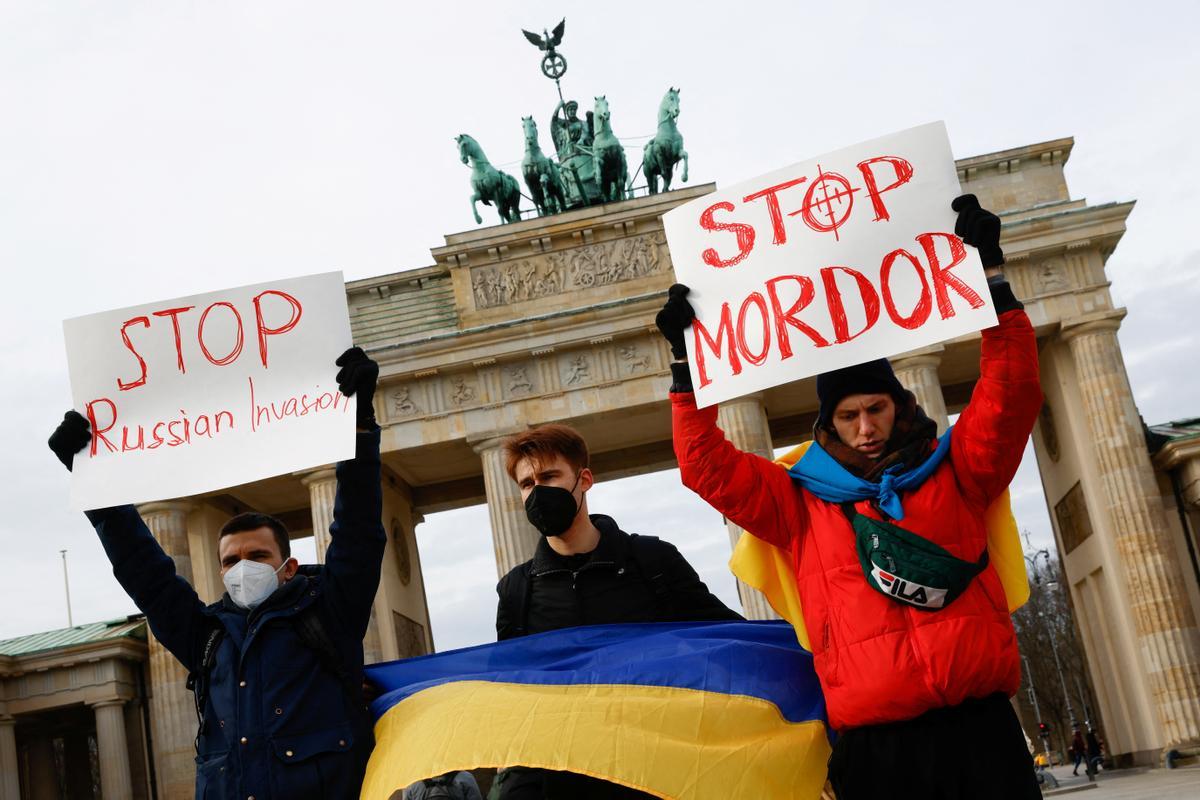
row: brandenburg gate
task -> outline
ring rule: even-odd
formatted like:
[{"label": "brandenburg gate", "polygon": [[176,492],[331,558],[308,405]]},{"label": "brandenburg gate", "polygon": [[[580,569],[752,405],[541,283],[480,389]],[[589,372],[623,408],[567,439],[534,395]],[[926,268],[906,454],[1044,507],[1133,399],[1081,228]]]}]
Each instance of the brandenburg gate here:
[{"label": "brandenburg gate", "polygon": [[[600,480],[674,467],[668,401],[668,353],[652,322],[674,277],[660,219],[666,210],[713,190],[703,185],[452,234],[431,251],[432,264],[346,284],[354,338],[382,367],[376,412],[383,430],[386,529],[391,537],[366,645],[368,662],[426,653],[432,640],[415,529],[426,514],[486,502],[490,515],[497,576],[531,556],[538,535],[525,519],[518,491],[505,474],[500,446],[505,436],[531,425],[557,420],[579,428],[594,451],[593,467]],[[1167,748],[1200,742],[1200,607],[1193,532],[1200,517],[1200,438],[1169,442],[1152,460],[1116,337],[1127,310],[1114,307],[1104,266],[1121,239],[1133,202],[1094,204],[1070,196],[1063,170],[1074,144],[1069,137],[964,159],[957,164],[962,187],[1002,216],[1007,274],[1038,332],[1046,404],[1033,443],[1091,673],[1109,751],[1130,762],[1156,763]],[[324,557],[336,483],[327,467],[141,508],[150,528],[206,602],[222,594],[216,543],[218,527],[233,513],[256,509],[282,518],[297,538],[315,535],[318,561]],[[160,797],[191,797],[195,718],[181,668],[152,637],[149,645],[152,741]],[[809,438],[817,405],[812,379],[736,399],[720,408],[720,424],[737,447],[762,454]],[[978,375],[979,335],[971,335],[893,359],[897,373],[941,426],[967,403]],[[760,595],[741,586],[746,614],[760,618],[770,613]]]}]

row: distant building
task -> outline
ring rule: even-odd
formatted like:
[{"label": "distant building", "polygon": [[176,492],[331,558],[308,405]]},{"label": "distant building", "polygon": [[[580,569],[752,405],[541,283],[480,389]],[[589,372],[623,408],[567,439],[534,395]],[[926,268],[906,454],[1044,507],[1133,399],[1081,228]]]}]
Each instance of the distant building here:
[{"label": "distant building", "polygon": [[154,797],[146,671],[148,658],[147,629],[143,616],[138,615],[106,622],[92,623],[0,641],[0,800],[57,800],[63,798],[147,799]]}]

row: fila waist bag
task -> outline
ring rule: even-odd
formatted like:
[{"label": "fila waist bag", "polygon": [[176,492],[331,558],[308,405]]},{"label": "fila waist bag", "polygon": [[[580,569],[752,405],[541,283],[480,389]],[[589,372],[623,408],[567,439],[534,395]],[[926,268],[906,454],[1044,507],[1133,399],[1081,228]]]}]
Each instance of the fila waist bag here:
[{"label": "fila waist bag", "polygon": [[921,609],[934,611],[943,608],[964,592],[972,580],[988,566],[989,558],[986,546],[978,561],[970,562],[959,559],[941,547],[912,532],[888,522],[872,518],[857,512],[852,503],[845,503],[841,508],[853,526],[860,564],[868,583],[875,589],[895,601]]}]

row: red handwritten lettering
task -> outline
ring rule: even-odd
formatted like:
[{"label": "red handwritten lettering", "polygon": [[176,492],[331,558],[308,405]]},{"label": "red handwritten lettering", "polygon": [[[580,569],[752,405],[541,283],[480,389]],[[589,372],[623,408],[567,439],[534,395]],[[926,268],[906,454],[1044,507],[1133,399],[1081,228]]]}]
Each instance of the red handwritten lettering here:
[{"label": "red handwritten lettering", "polygon": [[[765,362],[770,350],[770,332],[771,328],[767,303],[762,294],[758,292],[752,292],[742,303],[739,311],[737,323],[737,346],[740,353],[745,360],[756,366],[760,365]],[[758,308],[762,330],[760,350],[755,354],[750,348],[746,338],[746,330],[747,312],[750,307]]]},{"label": "red handwritten lettering", "polygon": [[705,357],[702,342],[706,342],[716,358],[720,361],[723,344],[728,342],[728,358],[733,375],[740,374],[742,367],[738,356],[732,320],[732,314],[728,303],[723,303],[720,318],[717,328],[717,335],[715,341],[705,327],[698,319],[693,321],[692,326],[694,333],[694,353],[701,382],[701,387],[708,385],[712,380],[707,376]]},{"label": "red handwritten lettering", "polygon": [[743,197],[743,202],[748,203],[758,199],[765,198],[767,203],[770,220],[772,225],[773,235],[772,243],[777,245],[786,243],[786,231],[777,194],[785,189],[806,182],[807,177],[801,177],[778,184]]},{"label": "red handwritten lettering", "polygon": [[[898,249],[886,255],[882,263],[880,279],[883,301],[889,316],[897,325],[909,330],[914,330],[922,326],[930,315],[932,304],[931,292],[923,270],[918,260],[904,249]],[[913,268],[921,285],[921,294],[912,312],[908,316],[903,315],[897,310],[891,288],[891,273],[896,260],[902,257],[907,260]]]},{"label": "red handwritten lettering", "polygon": [[186,373],[186,369],[181,344],[181,335],[178,317],[179,314],[190,310],[195,306],[188,306],[186,307],[172,308],[153,312],[154,315],[160,317],[169,317],[172,323],[175,349],[177,354],[177,367],[181,373]]},{"label": "red handwritten lettering", "polygon": [[[919,234],[916,239],[923,249],[928,261],[939,313],[944,320],[956,315],[947,290],[952,289],[965,299],[973,310],[984,305],[983,299],[968,285],[956,276],[950,273],[951,269],[963,261],[966,256],[966,249],[961,239],[955,235],[939,232],[932,232]],[[936,251],[935,236],[944,239],[950,247],[951,262],[943,268]]]},{"label": "red handwritten lettering", "polygon": [[[862,161],[857,165],[863,177],[875,213],[874,221],[888,221],[890,217],[882,198],[883,194],[909,182],[913,175],[913,168],[910,162],[902,158],[894,156],[881,156]],[[875,164],[887,163],[893,168],[895,177],[894,182],[879,190],[873,168]]]},{"label": "red handwritten lettering", "polygon": [[[92,437],[90,449],[90,457],[95,457],[98,451],[98,443],[102,442],[109,452],[117,452],[117,447],[103,435],[115,426],[117,418],[117,412],[115,404],[107,398],[99,398],[88,403],[86,407],[86,413],[92,433]],[[99,424],[94,408],[101,403],[107,404],[111,418],[107,425],[102,428]]]},{"label": "red handwritten lettering", "polygon": [[144,385],[147,379],[147,363],[135,349],[129,337],[128,328],[134,324],[139,324],[148,328],[150,324],[149,318],[142,316],[130,319],[124,322],[120,331],[122,340],[125,346],[135,357],[141,370],[141,374],[137,380],[127,383],[118,378],[117,383],[119,390],[124,391]]},{"label": "red handwritten lettering", "polygon": [[[844,266],[831,266],[820,269],[822,280],[826,293],[826,299],[835,335],[835,343],[842,344],[858,337],[871,328],[878,319],[880,308],[879,297],[871,283],[861,272]],[[849,331],[847,316],[841,293],[837,285],[835,273],[838,269],[854,278],[858,288],[865,314],[865,324],[861,330],[851,335]]]},{"label": "red handwritten lettering", "polygon": [[[766,280],[766,290],[770,299],[777,340],[782,360],[789,358],[793,355],[788,328],[790,325],[805,335],[818,347],[827,347],[831,343],[809,325],[797,319],[795,315],[806,308],[816,296],[812,280],[807,277],[798,275],[785,275]],[[778,292],[778,283],[791,280],[801,285],[799,296],[789,309],[783,311]]]},{"label": "red handwritten lettering", "polygon": [[[242,319],[240,314],[232,304],[227,302],[216,302],[207,307],[202,314],[198,324],[197,333],[197,339],[203,354],[210,363],[219,366],[223,366],[235,361],[242,351],[243,347],[244,332]],[[231,352],[226,356],[220,359],[215,359],[206,346],[204,340],[205,323],[210,312],[216,307],[224,307],[229,309],[233,314],[236,321],[237,331],[235,344]]]},{"label": "red handwritten lettering", "polygon": [[709,248],[703,251],[702,256],[703,261],[710,266],[717,268],[726,268],[737,264],[750,254],[755,242],[755,230],[751,225],[740,223],[731,223],[717,222],[712,218],[716,210],[733,211],[735,207],[732,203],[720,202],[708,208],[701,214],[699,222],[701,229],[712,232],[721,231],[729,231],[735,233],[739,250],[738,254],[728,259],[722,259],[714,248]]},{"label": "red handwritten lettering", "polygon": [[[253,298],[253,304],[255,308],[260,356],[264,368],[268,367],[267,342],[267,337],[271,335],[280,335],[293,329],[300,320],[303,312],[301,304],[295,297],[283,292],[272,290],[266,290]],[[272,328],[265,323],[262,305],[262,299],[268,295],[272,295],[283,299],[291,305],[291,315],[288,321],[279,327]]]},{"label": "red handwritten lettering", "polygon": [[[792,212],[791,217],[800,214],[807,227],[819,232],[832,232],[838,240],[837,230],[849,217],[853,208],[853,196],[856,191],[845,177],[835,172],[825,172],[818,165],[818,178],[807,188],[802,207],[799,211]],[[834,184],[834,192],[830,193],[830,184]],[[817,190],[821,190],[821,196],[817,196]]]}]

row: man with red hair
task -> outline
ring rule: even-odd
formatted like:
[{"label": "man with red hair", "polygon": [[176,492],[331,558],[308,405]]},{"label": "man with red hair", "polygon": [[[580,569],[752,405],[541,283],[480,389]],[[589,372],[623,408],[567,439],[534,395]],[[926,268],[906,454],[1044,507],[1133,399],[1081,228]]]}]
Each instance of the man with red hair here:
[{"label": "man with red hair", "polygon": [[[716,598],[674,546],[656,537],[625,533],[610,516],[589,513],[586,493],[595,485],[586,442],[578,432],[566,425],[546,424],[510,437],[504,444],[507,472],[520,488],[528,519],[542,535],[532,559],[512,569],[500,582],[496,625],[499,640],[581,625],[652,622],[739,620],[743,618]],[[514,768],[501,773],[501,800],[542,800],[546,798],[614,800],[651,797],[644,793],[581,775],[538,769]]]}]

